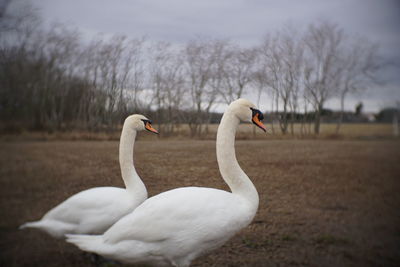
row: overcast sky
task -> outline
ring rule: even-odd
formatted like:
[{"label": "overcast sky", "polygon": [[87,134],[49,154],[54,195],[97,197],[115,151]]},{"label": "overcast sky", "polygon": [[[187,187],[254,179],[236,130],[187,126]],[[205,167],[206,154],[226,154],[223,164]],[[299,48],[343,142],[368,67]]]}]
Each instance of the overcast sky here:
[{"label": "overcast sky", "polygon": [[[143,36],[147,36],[150,40],[162,40],[174,43],[183,43],[198,36],[214,38],[228,38],[237,43],[247,46],[255,45],[259,43],[267,33],[277,30],[285,24],[290,23],[304,29],[310,23],[320,20],[327,20],[338,24],[349,34],[359,34],[380,45],[380,55],[391,65],[381,72],[381,79],[385,81],[384,85],[349,99],[347,109],[353,109],[357,101],[363,101],[366,111],[376,111],[385,106],[394,106],[396,101],[400,101],[400,0],[336,0],[332,1],[314,0],[137,0],[12,0],[9,9],[27,1],[38,7],[45,23],[60,22],[77,28],[88,38],[100,32],[107,34],[121,33],[134,38]],[[336,108],[335,102],[331,101],[328,106]]]}]

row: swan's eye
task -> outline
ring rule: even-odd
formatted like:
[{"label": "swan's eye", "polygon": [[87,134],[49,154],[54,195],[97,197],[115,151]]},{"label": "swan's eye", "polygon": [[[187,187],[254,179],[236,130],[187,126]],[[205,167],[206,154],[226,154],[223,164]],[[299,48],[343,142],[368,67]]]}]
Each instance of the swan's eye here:
[{"label": "swan's eye", "polygon": [[249,108],[252,110],[252,117],[256,116],[256,114],[258,114],[258,118],[259,120],[263,120],[264,118],[263,113],[257,109],[253,108]]}]

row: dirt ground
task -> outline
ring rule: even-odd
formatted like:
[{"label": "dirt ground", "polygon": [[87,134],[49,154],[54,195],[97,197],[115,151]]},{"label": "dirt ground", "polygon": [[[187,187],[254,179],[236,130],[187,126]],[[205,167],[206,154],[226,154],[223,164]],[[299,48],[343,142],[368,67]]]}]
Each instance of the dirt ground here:
[{"label": "dirt ground", "polygon": [[[221,248],[194,261],[193,266],[400,266],[400,142],[395,140],[366,140],[362,141],[338,140],[260,140],[254,141],[237,141],[236,146],[237,157],[242,167],[255,184],[260,196],[260,206],[253,223],[234,237]],[[85,189],[96,186],[122,186],[118,162],[118,141],[74,141],[24,142],[0,143],[0,266],[93,266],[88,256],[64,241],[55,240],[43,233],[31,229],[21,231],[16,228],[24,222],[39,219],[45,212],[71,195]],[[216,161],[214,141],[161,141],[155,139],[138,141],[135,148],[135,164],[139,174],[143,179],[151,196],[169,189],[184,186],[202,186],[228,189],[220,177]]]}]

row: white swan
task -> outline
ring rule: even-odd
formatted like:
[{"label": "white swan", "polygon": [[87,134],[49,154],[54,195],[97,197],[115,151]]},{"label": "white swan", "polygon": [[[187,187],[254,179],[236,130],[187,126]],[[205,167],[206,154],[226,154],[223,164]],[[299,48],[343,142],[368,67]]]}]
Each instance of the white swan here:
[{"label": "white swan", "polygon": [[165,192],[148,199],[131,213],[121,219],[102,235],[93,236],[83,235],[67,235],[67,241],[76,245],[82,250],[99,254],[107,258],[115,259],[124,263],[145,263],[157,265],[189,266],[192,260],[201,254],[219,247],[229,239],[237,232],[249,224],[255,215],[258,208],[259,200],[258,194],[253,184],[240,167],[236,159],[234,145],[235,133],[240,121],[253,122],[265,131],[265,127],[261,122],[263,115],[250,101],[240,99],[231,103],[222,118],[217,135],[217,159],[222,177],[231,189],[232,193],[212,188],[192,187],[179,188]]},{"label": "white swan", "polygon": [[135,139],[137,132],[146,129],[157,134],[157,132],[151,125],[151,121],[142,115],[136,114],[126,118],[121,135],[119,149],[119,158],[122,177],[125,183],[126,189],[113,187],[98,187],[89,189],[78,193],[70,197],[66,200],[46,213],[41,220],[33,222],[28,222],[20,226],[20,229],[29,228],[36,228],[45,232],[56,238],[63,238],[65,234],[101,234],[122,217],[131,212],[145,200],[147,199],[147,191],[145,186],[136,172],[133,162],[133,150]]}]

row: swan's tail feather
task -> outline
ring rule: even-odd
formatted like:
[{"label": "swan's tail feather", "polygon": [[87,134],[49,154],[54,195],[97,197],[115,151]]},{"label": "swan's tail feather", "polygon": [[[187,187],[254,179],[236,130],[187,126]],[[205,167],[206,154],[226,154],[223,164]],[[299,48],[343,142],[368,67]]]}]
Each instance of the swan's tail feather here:
[{"label": "swan's tail feather", "polygon": [[41,228],[43,227],[43,223],[42,225],[41,221],[35,221],[33,222],[27,222],[19,226],[20,231],[21,230],[27,228]]},{"label": "swan's tail feather", "polygon": [[71,233],[74,229],[74,225],[56,221],[42,220],[39,221],[29,222],[23,224],[19,227],[20,231],[21,229],[30,228],[34,228],[45,232],[52,236],[52,237],[60,239],[64,238],[64,234],[67,233]]},{"label": "swan's tail feather", "polygon": [[102,255],[103,254],[107,253],[106,248],[108,247],[104,244],[103,240],[103,236],[101,235],[82,235],[70,234],[66,234],[65,237],[66,237],[66,241],[75,245],[84,251],[97,253]]}]

